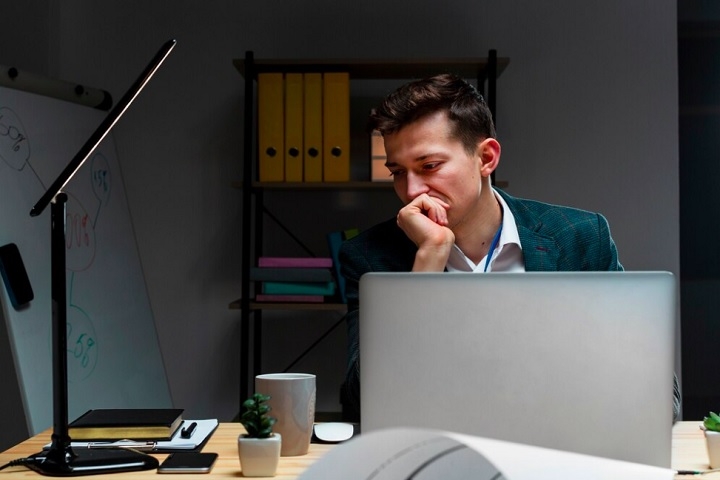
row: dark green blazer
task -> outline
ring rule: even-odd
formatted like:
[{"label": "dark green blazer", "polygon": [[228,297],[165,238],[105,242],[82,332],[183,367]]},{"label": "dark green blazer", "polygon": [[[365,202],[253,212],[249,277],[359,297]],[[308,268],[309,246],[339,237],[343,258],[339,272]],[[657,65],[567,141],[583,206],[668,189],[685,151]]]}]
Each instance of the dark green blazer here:
[{"label": "dark green blazer", "polygon": [[[601,214],[529,200],[515,198],[500,190],[496,190],[506,202],[515,219],[522,247],[523,257],[526,271],[611,271],[624,270],[618,259],[617,249],[609,231],[608,222]],[[358,320],[358,290],[360,277],[366,272],[399,271],[411,271],[417,249],[398,226],[394,218],[369,229],[343,243],[340,252],[341,271],[345,278],[348,307],[346,318],[348,333],[348,362],[345,381],[341,394],[344,414],[351,420],[359,420],[359,353]]]}]

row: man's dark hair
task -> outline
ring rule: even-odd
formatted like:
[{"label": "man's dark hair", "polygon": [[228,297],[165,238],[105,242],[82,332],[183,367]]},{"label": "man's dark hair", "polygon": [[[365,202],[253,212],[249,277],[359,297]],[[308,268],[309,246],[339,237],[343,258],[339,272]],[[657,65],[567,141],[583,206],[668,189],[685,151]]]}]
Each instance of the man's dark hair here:
[{"label": "man's dark hair", "polygon": [[477,142],[486,138],[496,138],[496,133],[491,113],[482,96],[474,87],[463,79],[453,74],[441,74],[432,77],[407,83],[387,96],[379,106],[370,113],[369,130],[379,130],[382,135],[396,132],[405,126],[425,116],[442,110],[446,111],[453,126],[452,135],[461,141],[467,151],[472,152],[477,147]]}]

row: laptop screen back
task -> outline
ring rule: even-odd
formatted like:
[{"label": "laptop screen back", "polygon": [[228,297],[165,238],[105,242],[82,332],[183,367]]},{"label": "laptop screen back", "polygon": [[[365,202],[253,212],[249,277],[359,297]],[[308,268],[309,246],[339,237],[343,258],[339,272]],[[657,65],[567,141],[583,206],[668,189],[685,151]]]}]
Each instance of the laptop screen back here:
[{"label": "laptop screen back", "polygon": [[370,273],[362,277],[360,287],[361,417],[363,431],[402,426],[433,428],[665,467],[670,467],[671,446],[674,337],[677,304],[675,279],[669,272],[534,272],[528,273],[457,274],[447,273]]}]

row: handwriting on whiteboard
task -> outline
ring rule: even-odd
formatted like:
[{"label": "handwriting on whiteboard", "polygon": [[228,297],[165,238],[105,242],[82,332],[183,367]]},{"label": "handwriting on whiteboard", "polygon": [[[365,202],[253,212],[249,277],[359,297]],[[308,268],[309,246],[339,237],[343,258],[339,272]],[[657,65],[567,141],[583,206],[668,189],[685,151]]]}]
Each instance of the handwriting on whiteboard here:
[{"label": "handwriting on whiteboard", "polygon": [[[107,159],[100,153],[95,153],[89,161],[92,190],[99,204],[92,212],[67,188],[68,201],[66,205],[66,267],[69,273],[68,291],[67,338],[68,381],[81,381],[90,376],[96,367],[101,343],[97,336],[92,318],[77,300],[72,297],[74,277],[92,268],[97,248],[95,230],[96,224],[101,215],[102,209],[110,200],[112,192],[112,174]],[[22,172],[28,166],[35,178],[44,189],[44,182],[33,169],[31,151],[32,139],[25,128],[19,115],[10,108],[0,106],[0,159],[15,172]]]}]

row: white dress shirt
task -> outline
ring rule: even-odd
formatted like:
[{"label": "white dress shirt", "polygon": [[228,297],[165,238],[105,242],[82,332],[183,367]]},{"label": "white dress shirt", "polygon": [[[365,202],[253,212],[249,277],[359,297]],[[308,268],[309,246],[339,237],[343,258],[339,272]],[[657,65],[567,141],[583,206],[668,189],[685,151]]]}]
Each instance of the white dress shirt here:
[{"label": "white dress shirt", "polygon": [[522,252],[522,248],[514,216],[501,196],[496,193],[494,194],[503,211],[502,231],[497,245],[495,249],[487,254],[491,256],[486,270],[487,255],[476,265],[468,258],[456,244],[453,245],[446,267],[448,272],[474,272],[479,273],[495,271],[500,272],[524,272],[525,270]]}]

